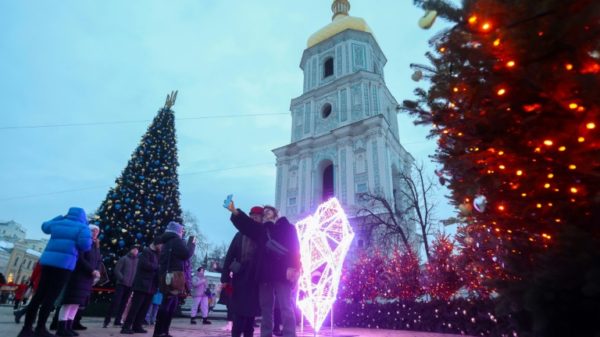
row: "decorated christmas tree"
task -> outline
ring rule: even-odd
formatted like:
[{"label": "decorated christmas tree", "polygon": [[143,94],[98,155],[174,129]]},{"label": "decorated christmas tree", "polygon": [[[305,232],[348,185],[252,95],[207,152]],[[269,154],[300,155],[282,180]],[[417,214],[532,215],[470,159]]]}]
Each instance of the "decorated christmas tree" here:
[{"label": "decorated christmas tree", "polygon": [[370,252],[360,251],[353,263],[345,263],[340,282],[340,291],[338,297],[347,300],[351,300],[356,303],[361,303],[367,301],[372,301],[378,297],[382,297],[386,294],[386,290],[381,288],[382,283],[382,277],[385,273],[386,265],[385,258],[381,252],[377,251]]},{"label": "decorated christmas tree", "polygon": [[420,272],[418,256],[413,252],[397,248],[390,252],[384,253],[377,250],[368,252],[363,250],[351,264],[346,265],[342,274],[340,298],[351,300],[357,303],[369,302],[377,299],[414,300],[423,294],[420,284]]},{"label": "decorated christmas tree", "polygon": [[461,283],[470,297],[483,298],[489,298],[495,291],[495,281],[507,278],[506,273],[504,268],[497,257],[498,253],[505,249],[501,244],[501,239],[494,235],[490,235],[489,229],[481,226],[477,226],[473,224],[463,225],[458,227],[455,239],[459,253],[455,260],[456,265],[459,272]]},{"label": "decorated christmas tree", "polygon": [[414,0],[428,12],[420,22],[423,28],[430,28],[437,15],[455,24],[430,40],[433,51],[427,54],[431,65],[415,65],[414,80],[426,79],[430,81],[429,89],[416,89],[417,100],[404,102],[404,108],[417,117],[417,123],[432,126],[431,136],[437,138],[439,147],[434,158],[444,166],[439,174],[448,184],[454,204],[460,208],[465,222],[461,245],[467,247],[468,261],[486,278],[493,281],[492,287],[498,291],[501,309],[514,313],[523,336],[530,334],[538,336],[565,335],[590,336],[599,331],[596,323],[600,309],[600,273],[598,248],[584,252],[582,247],[600,247],[600,145],[597,126],[600,107],[600,5],[594,0],[549,0],[533,1],[511,0],[464,0],[460,8],[445,0]]},{"label": "decorated christmas tree", "polygon": [[121,176],[116,180],[116,184],[108,193],[106,198],[91,221],[101,228],[100,240],[104,261],[110,276],[118,258],[127,253],[133,244],[148,245],[156,235],[162,234],[168,222],[173,221],[182,222],[182,212],[180,207],[177,169],[178,165],[174,118],[174,113],[171,109],[175,101],[177,92],[167,96],[167,102],[154,119],[128,163]]},{"label": "decorated christmas tree", "polygon": [[463,285],[457,263],[457,258],[455,252],[453,240],[447,235],[439,234],[432,243],[430,258],[425,267],[425,275],[424,286],[426,291],[433,299],[449,300],[454,296]]}]

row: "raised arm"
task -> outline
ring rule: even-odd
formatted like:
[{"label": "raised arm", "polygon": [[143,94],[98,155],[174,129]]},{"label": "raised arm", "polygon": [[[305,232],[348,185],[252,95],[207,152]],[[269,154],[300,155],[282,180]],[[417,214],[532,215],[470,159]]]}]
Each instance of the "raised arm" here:
[{"label": "raised arm", "polygon": [[178,258],[182,260],[187,260],[193,256],[195,251],[195,242],[193,241],[189,241],[188,239],[187,246],[182,239],[175,239],[172,250],[172,254]]},{"label": "raised arm", "polygon": [[256,242],[260,242],[266,240],[266,235],[263,226],[259,223],[255,221],[248,216],[242,211],[236,208],[232,199],[227,206],[227,208],[232,214],[230,218],[231,221],[238,230],[243,234],[249,237]]},{"label": "raised arm", "polygon": [[237,214],[233,212],[230,219],[234,225],[242,234],[247,236],[256,242],[260,242],[264,240],[266,235],[262,224],[255,221],[247,215],[241,210],[237,210]]},{"label": "raised arm", "polygon": [[51,220],[44,222],[41,227],[42,231],[46,234],[51,234],[52,224],[56,221],[60,220],[64,218],[65,217],[61,215],[56,217]]}]

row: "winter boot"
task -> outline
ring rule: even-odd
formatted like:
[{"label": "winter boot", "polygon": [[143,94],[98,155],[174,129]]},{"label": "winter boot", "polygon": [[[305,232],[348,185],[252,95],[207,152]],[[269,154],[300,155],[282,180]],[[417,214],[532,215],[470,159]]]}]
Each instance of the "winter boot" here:
[{"label": "winter boot", "polygon": [[55,335],[50,332],[46,329],[45,325],[39,325],[35,328],[34,332],[34,336],[37,337],[56,337]]},{"label": "winter boot", "polygon": [[67,321],[59,321],[57,325],[57,328],[56,335],[60,337],[70,337],[72,336],[68,333],[67,326]]},{"label": "winter boot", "polygon": [[211,322],[206,318],[203,318],[202,324],[207,325],[209,325],[213,323]]},{"label": "winter boot", "polygon": [[34,333],[31,327],[26,327],[24,326],[19,333],[17,337],[33,337],[34,335]]},{"label": "winter boot", "polygon": [[72,325],[72,330],[87,330],[87,327],[82,325],[81,322],[82,317],[81,312],[81,310],[78,310]]},{"label": "winter boot", "polygon": [[197,324],[196,319],[195,317],[192,317],[190,321],[190,324],[195,325]]},{"label": "winter boot", "polygon": [[16,324],[19,324],[21,319],[24,314],[25,316],[26,310],[27,312],[27,307],[24,307],[24,308],[17,310],[13,312],[14,316],[14,320]]},{"label": "winter boot", "polygon": [[75,337],[79,336],[79,333],[75,332],[73,329],[73,320],[67,320],[66,328],[68,333],[72,336]]}]

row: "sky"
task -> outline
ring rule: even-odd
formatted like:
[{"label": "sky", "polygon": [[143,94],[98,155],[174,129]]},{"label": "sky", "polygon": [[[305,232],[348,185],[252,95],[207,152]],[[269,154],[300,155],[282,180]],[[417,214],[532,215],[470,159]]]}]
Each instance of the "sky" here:
[{"label": "sky", "polygon": [[[235,231],[221,205],[225,196],[233,192],[238,207],[246,209],[256,204],[275,203],[275,157],[271,150],[289,143],[291,138],[290,100],[302,94],[303,79],[299,64],[308,37],[331,21],[330,0],[283,1],[279,0],[187,0],[165,1],[141,0],[62,0],[58,1],[1,1],[0,7],[0,221],[14,220],[27,228],[27,237],[42,238],[41,223],[77,205],[91,212],[98,208],[121,173],[148,126],[171,90],[180,90],[175,107],[182,208],[198,217],[200,230],[214,243],[229,242]],[[424,63],[429,39],[446,26],[439,20],[429,31],[418,28],[417,21],[424,12],[407,0],[351,0],[351,15],[365,18],[388,60],[384,70],[388,87],[399,102],[413,97],[413,89],[427,84],[411,81],[409,63]],[[412,117],[399,113],[400,142],[418,161],[422,161],[432,176],[435,165],[429,157],[435,152],[435,141],[426,139],[428,128],[414,126]],[[435,196],[439,205],[436,217],[443,219],[452,216],[454,211],[446,201],[447,190],[439,187]]]}]

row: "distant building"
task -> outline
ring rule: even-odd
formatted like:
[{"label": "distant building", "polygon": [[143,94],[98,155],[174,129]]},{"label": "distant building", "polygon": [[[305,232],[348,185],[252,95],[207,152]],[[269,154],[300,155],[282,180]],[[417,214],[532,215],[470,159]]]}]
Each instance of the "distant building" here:
[{"label": "distant building", "polygon": [[5,241],[0,241],[0,272],[4,274],[5,278],[7,277],[6,272],[7,267],[9,262],[12,251],[14,247],[14,243]]},{"label": "distant building", "polygon": [[26,235],[26,231],[22,225],[12,220],[7,222],[0,222],[0,240],[11,242],[15,242],[20,241],[25,239]]},{"label": "distant building", "polygon": [[41,255],[40,251],[30,248],[25,239],[24,241],[15,243],[13,248],[11,249],[11,253],[4,273],[8,283],[16,283],[18,284],[27,282],[31,276],[34,267]]},{"label": "distant building", "polygon": [[49,240],[44,238],[39,240],[31,239],[26,239],[22,241],[29,249],[32,249],[39,252],[43,252]]},{"label": "distant building", "polygon": [[34,267],[46,246],[48,241],[47,239],[36,240],[34,239],[26,239],[26,229],[20,224],[11,220],[12,221],[0,222],[0,270],[5,276],[8,283],[25,283],[30,277]]}]

